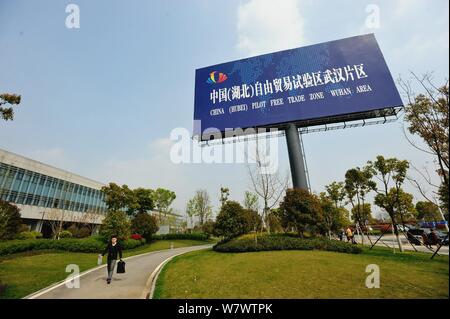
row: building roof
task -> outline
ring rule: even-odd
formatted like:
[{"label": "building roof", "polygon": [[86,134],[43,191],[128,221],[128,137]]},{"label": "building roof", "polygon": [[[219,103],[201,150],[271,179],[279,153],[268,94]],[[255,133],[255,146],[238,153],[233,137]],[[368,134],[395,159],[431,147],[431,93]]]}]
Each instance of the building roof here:
[{"label": "building roof", "polygon": [[1,149],[0,150],[0,163],[3,163],[21,168],[32,171],[42,174],[72,182],[78,184],[95,189],[99,189],[106,184],[104,184],[99,182],[79,175],[35,160]]}]

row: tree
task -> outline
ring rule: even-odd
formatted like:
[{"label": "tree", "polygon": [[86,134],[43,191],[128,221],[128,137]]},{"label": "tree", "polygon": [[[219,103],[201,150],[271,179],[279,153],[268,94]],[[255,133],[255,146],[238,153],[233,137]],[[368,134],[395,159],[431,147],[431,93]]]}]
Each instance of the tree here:
[{"label": "tree", "polygon": [[129,220],[126,214],[122,211],[109,211],[104,219],[100,229],[100,233],[104,238],[109,239],[114,235],[118,237],[118,239],[127,239],[130,235],[131,225]]},{"label": "tree", "polygon": [[213,235],[214,233],[215,226],[215,222],[212,220],[206,220],[201,227],[202,232],[207,233],[205,234]]},{"label": "tree", "polygon": [[268,231],[270,234],[270,224],[265,223],[267,216],[270,212],[270,210],[276,206],[283,195],[288,186],[288,175],[282,177],[277,173],[267,171],[268,158],[259,150],[259,143],[257,140],[256,144],[255,161],[256,165],[254,167],[248,166],[248,172],[253,188],[254,193],[262,199],[263,210],[262,211],[262,219],[265,224]]},{"label": "tree", "polygon": [[362,225],[367,225],[371,223],[373,223],[374,219],[372,216],[371,204],[369,203],[365,203],[363,204],[358,204],[358,206],[352,208],[351,212],[352,214],[352,219],[355,220],[359,221]]},{"label": "tree", "polygon": [[131,228],[132,232],[142,235],[148,242],[151,240],[152,235],[156,233],[159,229],[156,217],[145,212],[138,212],[132,220],[131,224]]},{"label": "tree", "polygon": [[230,194],[229,188],[223,187],[221,187],[220,190],[220,198],[221,206],[223,206],[226,201],[227,201]]},{"label": "tree", "polygon": [[416,203],[415,208],[417,212],[417,217],[419,220],[428,221],[432,221],[436,222],[440,220],[442,218],[441,217],[438,206],[432,202],[428,201],[420,201]]},{"label": "tree", "polygon": [[[6,121],[15,119],[14,118],[14,113],[13,106],[16,105],[20,104],[21,100],[21,96],[20,95],[4,93],[5,94],[0,94],[0,118]],[[6,107],[5,106],[5,105],[10,105]]]},{"label": "tree", "polygon": [[85,228],[88,229],[90,235],[92,235],[96,226],[100,224],[100,220],[102,216],[98,213],[92,210],[87,211],[74,216],[73,221],[81,226],[81,228]]},{"label": "tree", "polygon": [[397,195],[398,199],[397,200],[396,210],[398,214],[403,225],[408,221],[415,221],[417,217],[417,212],[413,203],[413,195],[409,193],[403,191],[403,189],[400,189]]},{"label": "tree", "polygon": [[324,225],[330,239],[331,239],[331,233],[336,232],[348,224],[346,216],[347,212],[345,208],[341,207],[336,207],[335,202],[331,197],[326,194],[323,191],[320,195],[321,209],[322,207]]},{"label": "tree", "polygon": [[[356,224],[363,233],[364,228],[365,230],[366,222],[363,218],[363,210],[367,194],[375,187],[375,183],[371,179],[373,175],[372,171],[370,167],[365,167],[361,168],[357,167],[347,171],[345,175],[345,186],[344,186],[347,198],[351,204],[355,219],[354,220]],[[361,237],[362,243],[364,245],[364,232]]]},{"label": "tree", "polygon": [[449,205],[448,207],[449,199],[449,185],[444,183],[442,183],[438,190],[438,195],[440,206],[442,210],[441,214],[442,218],[448,221],[449,219]]},{"label": "tree", "polygon": [[438,165],[439,174],[447,185],[448,184],[449,156],[449,89],[448,82],[438,88],[432,83],[430,74],[426,74],[421,79],[414,74],[415,79],[422,85],[426,93],[424,94],[419,94],[413,98],[411,93],[410,86],[403,81],[404,87],[409,98],[409,102],[405,109],[405,119],[409,125],[408,129],[410,133],[420,136],[428,147],[427,151],[432,153],[436,158]]},{"label": "tree", "polygon": [[329,198],[333,201],[336,208],[341,207],[345,205],[344,201],[346,197],[346,193],[344,183],[342,182],[338,182],[334,181],[330,184],[325,186],[325,188]]},{"label": "tree", "polygon": [[191,228],[195,227],[194,222],[194,218],[196,213],[195,200],[193,197],[192,199],[188,200],[188,201],[186,205],[186,214],[189,218]]},{"label": "tree", "polygon": [[243,207],[237,202],[233,201],[227,201],[222,207],[216,219],[215,228],[215,234],[222,237],[226,240],[231,239],[240,235],[246,233],[248,225],[246,216],[245,216]]},{"label": "tree", "polygon": [[285,228],[294,228],[297,233],[303,238],[304,232],[309,232],[313,234],[323,233],[323,214],[320,201],[317,195],[315,195],[304,189],[288,189],[284,198],[280,205],[280,208],[282,224]]},{"label": "tree", "polygon": [[267,214],[265,222],[268,228],[273,232],[280,232],[284,230],[282,225],[281,222],[281,216],[280,209],[278,208],[274,208],[270,210],[271,211]]},{"label": "tree", "polygon": [[114,183],[110,183],[106,186],[102,186],[101,190],[105,196],[104,200],[108,210],[112,211],[125,210],[131,215],[137,210],[138,206],[137,201],[132,190],[126,185],[120,186]]},{"label": "tree", "polygon": [[402,244],[399,235],[397,224],[399,218],[401,218],[401,213],[399,210],[401,207],[401,194],[403,193],[402,186],[405,180],[409,164],[407,160],[399,160],[395,158],[388,158],[386,159],[381,155],[376,158],[374,162],[369,161],[368,164],[374,176],[382,186],[378,187],[375,183],[374,191],[377,193],[375,197],[375,204],[386,211],[390,216],[394,229],[400,251],[403,252]]},{"label": "tree", "polygon": [[54,240],[58,239],[59,241],[61,233],[64,231],[63,227],[65,223],[66,220],[76,220],[76,218],[74,218],[75,214],[74,212],[66,211],[68,210],[58,209],[54,209],[49,212],[45,213],[45,217],[47,221],[50,226],[52,233],[52,237]]},{"label": "tree", "polygon": [[0,199],[0,239],[4,240],[9,239],[13,239],[18,233],[21,227],[22,222],[20,213],[20,209],[15,205],[7,202]]},{"label": "tree", "polygon": [[257,231],[261,227],[262,223],[261,217],[259,216],[258,212],[255,211],[250,209],[245,209],[244,207],[243,213],[245,217],[246,221],[246,233],[253,231]]},{"label": "tree", "polygon": [[[405,135],[412,146],[435,157],[436,171],[441,180],[440,186],[433,183],[427,172],[423,173],[419,172],[433,189],[435,194],[440,193],[439,188],[446,187],[448,190],[449,180],[449,88],[448,81],[439,87],[433,83],[431,74],[429,73],[420,77],[413,73],[412,74],[414,81],[418,83],[423,90],[422,94],[415,94],[411,88],[411,83],[400,79],[399,83],[405,94],[408,100],[408,104],[405,108],[405,120],[408,125],[408,132],[419,137],[425,142],[426,149],[420,147]],[[433,200],[426,193],[421,185],[415,179],[411,179],[413,183],[427,200]],[[446,202],[441,202],[443,210],[448,212],[449,203],[447,198]]]},{"label": "tree", "polygon": [[138,188],[133,190],[134,196],[137,203],[137,212],[140,213],[145,213],[150,211],[154,209],[153,194],[153,190],[149,189],[142,188]]},{"label": "tree", "polygon": [[175,200],[176,196],[174,192],[166,189],[161,188],[157,188],[153,193],[153,200],[155,208],[158,211],[160,224],[161,223],[165,222],[165,220],[167,216],[167,214],[171,213],[172,209],[170,207],[173,201]]},{"label": "tree", "polygon": [[257,212],[259,211],[259,207],[258,198],[257,194],[247,191],[244,194],[244,199],[243,206],[245,209],[252,210]]},{"label": "tree", "polygon": [[207,219],[212,215],[212,209],[209,195],[206,190],[197,190],[195,196],[188,202],[187,207],[187,214],[193,217],[195,216],[199,218],[200,227],[202,226]]}]

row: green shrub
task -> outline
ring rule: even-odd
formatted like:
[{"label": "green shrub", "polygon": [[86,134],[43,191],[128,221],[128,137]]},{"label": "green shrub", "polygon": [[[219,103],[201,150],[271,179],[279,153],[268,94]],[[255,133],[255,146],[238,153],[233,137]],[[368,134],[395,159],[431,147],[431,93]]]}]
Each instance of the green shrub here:
[{"label": "green shrub", "polygon": [[198,233],[178,233],[168,234],[154,235],[152,236],[152,240],[175,240],[179,239],[192,240],[205,240],[209,239],[210,235],[205,233],[201,233],[197,232]]},{"label": "green shrub", "polygon": [[249,221],[251,219],[247,216],[250,214],[246,214],[244,209],[238,202],[232,201],[228,201],[223,204],[219,213],[216,219],[215,226],[215,234],[223,237],[226,239],[234,238],[249,231]]},{"label": "green shrub", "polygon": [[296,189],[288,189],[284,198],[280,204],[280,208],[279,210],[281,223],[284,229],[294,228],[299,235],[302,236],[304,232],[308,232],[314,235],[324,233],[324,218],[320,200],[318,196],[304,189],[294,188]]},{"label": "green shrub", "polygon": [[24,240],[27,239],[35,239],[35,238],[31,232],[29,231],[23,231],[19,233],[16,237],[16,239]]},{"label": "green shrub", "polygon": [[28,239],[38,239],[43,237],[42,233],[35,231],[24,231],[20,233],[19,233],[17,237],[17,239],[25,240]]},{"label": "green shrub", "polygon": [[147,213],[138,213],[133,219],[131,223],[131,228],[133,233],[142,235],[145,239],[150,241],[152,237],[158,230],[159,229],[158,224],[156,217]]},{"label": "green shrub", "polygon": [[25,224],[21,224],[19,228],[18,233],[29,231],[30,231],[30,227]]},{"label": "green shrub", "polygon": [[41,232],[35,231],[31,231],[31,232],[34,236],[37,240],[38,239],[43,238],[43,234]]},{"label": "green shrub", "polygon": [[72,236],[73,236],[71,232],[67,230],[64,230],[60,232],[59,237],[61,239],[68,238],[72,238]]},{"label": "green shrub", "polygon": [[19,232],[24,229],[21,227],[22,223],[20,209],[15,205],[0,199],[0,240],[6,240],[15,238]]},{"label": "green shrub", "polygon": [[129,239],[121,241],[120,242],[124,250],[131,249],[138,247],[146,243],[146,240],[143,238],[139,240],[137,240],[129,238]]},{"label": "green shrub", "polygon": [[94,239],[104,243],[107,243],[109,239],[108,239],[103,236],[99,234],[95,234],[97,235],[93,235],[88,238],[90,239]]},{"label": "green shrub", "polygon": [[272,235],[265,235],[257,237],[257,244],[255,241],[254,237],[246,236],[227,241],[223,241],[217,244],[213,248],[214,250],[220,252],[249,252],[260,251],[283,250],[322,250],[357,254],[361,252],[361,248],[353,244],[334,240],[330,240],[324,237],[322,238],[314,238],[306,239],[292,236]]},{"label": "green shrub", "polygon": [[67,230],[71,233],[73,238],[85,238],[90,236],[91,234],[91,229],[90,229],[87,227],[86,226],[80,227],[74,224],[72,224]]},{"label": "green shrub", "polygon": [[[22,252],[36,250],[56,250],[76,252],[99,253],[103,251],[106,245],[106,244],[102,237],[96,236],[94,237],[79,239],[69,238],[57,240],[45,239],[37,239],[15,240],[0,242],[0,255],[7,255]],[[128,240],[121,242],[123,249],[132,249],[145,244],[145,240],[138,240],[128,239]]]},{"label": "green shrub", "polygon": [[73,233],[73,237],[78,238],[86,238],[90,236],[91,234],[91,229],[90,229],[87,227],[82,227],[78,229],[77,229],[75,233]]}]

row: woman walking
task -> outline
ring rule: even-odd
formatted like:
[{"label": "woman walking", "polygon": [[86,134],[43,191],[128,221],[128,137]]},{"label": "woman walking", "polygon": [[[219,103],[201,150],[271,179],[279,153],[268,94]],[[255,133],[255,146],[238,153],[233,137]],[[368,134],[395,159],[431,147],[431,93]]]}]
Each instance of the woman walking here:
[{"label": "woman walking", "polygon": [[107,280],[107,284],[110,284],[112,279],[113,274],[116,263],[116,262],[118,255],[121,261],[122,259],[122,249],[121,245],[117,242],[117,237],[112,235],[111,239],[105,249],[101,255],[102,256],[103,256],[107,253],[108,253],[107,258],[107,269],[108,275]]},{"label": "woman walking", "polygon": [[353,233],[351,228],[349,227],[348,226],[346,230],[345,234],[346,232],[347,242],[348,242],[352,241],[353,243]]}]

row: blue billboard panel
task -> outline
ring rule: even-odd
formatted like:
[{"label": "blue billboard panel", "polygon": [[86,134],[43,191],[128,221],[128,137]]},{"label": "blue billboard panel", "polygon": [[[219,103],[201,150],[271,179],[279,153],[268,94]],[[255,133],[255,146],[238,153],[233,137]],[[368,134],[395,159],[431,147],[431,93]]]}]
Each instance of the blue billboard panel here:
[{"label": "blue billboard panel", "polygon": [[317,124],[329,123],[343,116],[351,120],[381,116],[373,111],[402,106],[402,101],[374,35],[368,34],[309,46],[277,52],[197,69],[195,81],[194,135],[201,135],[204,131],[213,128],[221,132],[236,128],[281,127],[288,122],[304,126],[312,120]]}]

